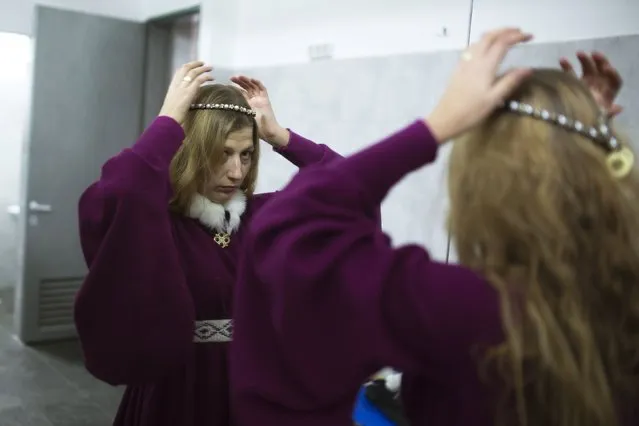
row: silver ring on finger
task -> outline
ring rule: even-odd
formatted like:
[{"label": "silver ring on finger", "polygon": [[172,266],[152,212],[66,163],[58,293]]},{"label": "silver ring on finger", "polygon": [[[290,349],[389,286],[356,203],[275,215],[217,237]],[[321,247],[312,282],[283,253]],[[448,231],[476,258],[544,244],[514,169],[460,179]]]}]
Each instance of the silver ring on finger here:
[{"label": "silver ring on finger", "polygon": [[193,81],[193,78],[187,75],[183,79],[184,82],[189,83]]}]

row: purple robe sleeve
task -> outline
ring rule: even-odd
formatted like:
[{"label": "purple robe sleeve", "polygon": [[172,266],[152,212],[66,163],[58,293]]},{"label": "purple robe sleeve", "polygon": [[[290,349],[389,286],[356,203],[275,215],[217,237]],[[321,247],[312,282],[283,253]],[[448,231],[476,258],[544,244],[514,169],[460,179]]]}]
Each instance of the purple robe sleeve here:
[{"label": "purple robe sleeve", "polygon": [[[289,129],[290,135],[289,144],[282,148],[278,148],[274,150],[300,169],[310,166],[325,164],[334,160],[343,158],[341,155],[332,150],[328,146],[321,144],[317,144],[303,137]],[[381,210],[378,206],[369,213],[377,220],[377,222],[381,227]],[[267,194],[270,196],[273,194]]]},{"label": "purple robe sleeve", "polygon": [[301,171],[284,190],[253,219],[251,239],[247,247],[254,274],[268,289],[272,325],[281,346],[278,353],[285,354],[289,371],[294,371],[300,382],[317,386],[336,377],[352,377],[354,385],[381,367],[388,366],[423,375],[449,375],[458,356],[465,356],[473,345],[482,341],[482,330],[494,326],[499,330],[498,305],[494,290],[473,272],[465,268],[432,261],[424,249],[415,245],[394,248],[375,219],[365,213],[377,209],[393,185],[409,173],[436,159],[438,144],[424,123],[419,121],[363,151],[339,161]]},{"label": "purple robe sleeve", "polygon": [[342,156],[331,150],[328,146],[315,143],[290,130],[290,136],[289,143],[285,147],[273,149],[300,169],[315,164],[329,162],[337,158],[342,158]]},{"label": "purple robe sleeve", "polygon": [[192,346],[194,319],[194,308],[179,261],[172,234],[168,204],[171,193],[167,167],[185,137],[181,125],[167,117],[159,117],[147,129],[133,147],[110,159],[103,167],[100,179],[85,191],[79,202],[79,219],[81,243],[89,272],[77,296],[75,306],[75,320],[85,357],[86,367],[94,376],[113,385],[148,383],[182,366]]}]

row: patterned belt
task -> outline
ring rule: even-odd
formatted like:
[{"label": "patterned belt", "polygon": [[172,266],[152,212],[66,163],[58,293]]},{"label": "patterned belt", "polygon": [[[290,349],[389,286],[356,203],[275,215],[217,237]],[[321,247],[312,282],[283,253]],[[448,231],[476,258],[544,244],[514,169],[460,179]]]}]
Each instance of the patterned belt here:
[{"label": "patterned belt", "polygon": [[194,339],[194,343],[219,343],[232,341],[232,319],[223,319],[221,320],[204,320],[195,322]]}]

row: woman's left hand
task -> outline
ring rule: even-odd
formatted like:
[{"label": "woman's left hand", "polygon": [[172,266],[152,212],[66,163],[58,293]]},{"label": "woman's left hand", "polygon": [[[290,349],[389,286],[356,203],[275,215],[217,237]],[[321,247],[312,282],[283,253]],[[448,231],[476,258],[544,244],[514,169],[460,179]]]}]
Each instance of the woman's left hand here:
[{"label": "woman's left hand", "polygon": [[[582,74],[580,78],[589,88],[599,106],[606,111],[609,118],[615,117],[622,112],[622,107],[614,102],[623,84],[623,80],[618,72],[610,63],[606,56],[599,52],[594,52],[590,55],[582,51],[578,51],[577,57],[581,65],[582,70]],[[570,62],[567,58],[561,58],[560,61],[561,68],[579,78]]]},{"label": "woman's left hand", "polygon": [[279,125],[275,116],[267,90],[261,81],[244,76],[234,76],[230,80],[242,89],[246,99],[250,106],[256,113],[256,120],[258,127],[259,137],[266,142],[275,147],[282,147],[288,145],[289,135],[288,130]]}]

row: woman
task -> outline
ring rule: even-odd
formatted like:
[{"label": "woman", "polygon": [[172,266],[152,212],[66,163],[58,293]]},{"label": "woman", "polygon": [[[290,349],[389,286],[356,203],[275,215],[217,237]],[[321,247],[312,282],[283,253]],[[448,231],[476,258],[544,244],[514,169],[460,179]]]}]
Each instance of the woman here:
[{"label": "woman", "polygon": [[330,160],[338,156],[326,147],[315,144],[279,126],[274,116],[266,90],[259,81],[241,77],[232,79],[247,93],[228,85],[201,85],[211,80],[211,68],[198,61],[186,65],[177,72],[169,88],[160,114],[133,146],[107,161],[98,180],[82,195],[79,205],[81,243],[90,271],[76,299],[75,318],[88,369],[96,377],[111,384],[128,386],[114,424],[124,426],[229,426],[227,361],[231,330],[232,300],[238,260],[246,233],[246,225],[270,196],[254,194],[259,154],[259,136],[299,167]]},{"label": "woman", "polygon": [[[637,175],[626,140],[617,139],[587,86],[563,71],[516,69],[497,79],[496,73],[509,48],[531,37],[514,28],[490,32],[465,52],[441,100],[432,114],[365,150],[340,161],[300,172],[252,223],[236,291],[234,343],[231,352],[231,401],[237,426],[265,424],[283,426],[350,425],[351,406],[360,383],[380,366],[390,365],[403,372],[402,397],[411,426],[471,425],[586,426],[636,425],[639,376],[639,212]],[[451,224],[462,267],[434,262],[423,248],[413,245],[395,248],[367,215],[406,174],[434,161],[440,146],[460,136],[453,149],[450,173]]]}]

